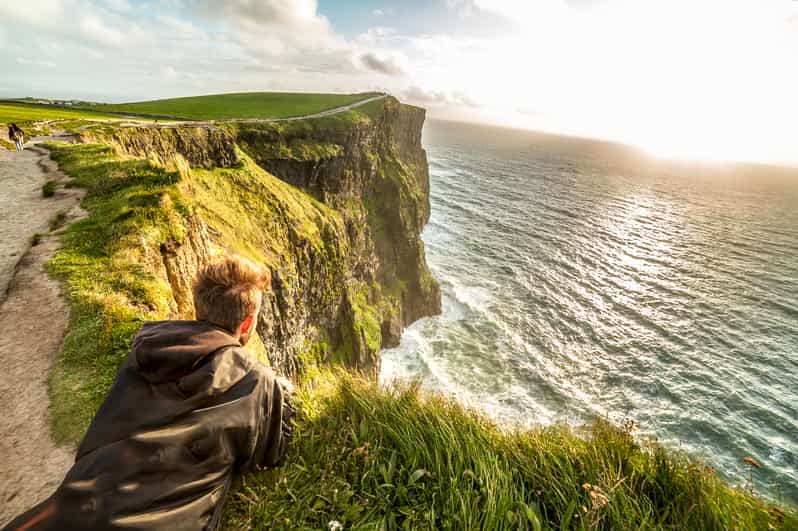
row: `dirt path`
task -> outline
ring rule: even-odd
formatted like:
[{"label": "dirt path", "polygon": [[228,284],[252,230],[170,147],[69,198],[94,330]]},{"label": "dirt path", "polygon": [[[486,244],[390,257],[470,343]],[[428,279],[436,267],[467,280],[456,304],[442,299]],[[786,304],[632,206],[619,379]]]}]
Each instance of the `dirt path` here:
[{"label": "dirt path", "polygon": [[[68,324],[68,308],[60,293],[59,284],[45,273],[44,265],[59,246],[58,236],[49,230],[49,222],[59,213],[68,214],[65,223],[84,214],[78,205],[81,195],[79,190],[59,187],[52,198],[42,198],[41,186],[50,179],[60,182],[66,179],[47,156],[46,151],[34,148],[21,153],[0,150],[0,402],[2,409],[0,416],[0,527],[16,515],[50,494],[57,487],[73,460],[74,448],[55,445],[50,432],[48,377]],[[31,246],[31,239],[36,232],[42,234],[37,245]]]}]

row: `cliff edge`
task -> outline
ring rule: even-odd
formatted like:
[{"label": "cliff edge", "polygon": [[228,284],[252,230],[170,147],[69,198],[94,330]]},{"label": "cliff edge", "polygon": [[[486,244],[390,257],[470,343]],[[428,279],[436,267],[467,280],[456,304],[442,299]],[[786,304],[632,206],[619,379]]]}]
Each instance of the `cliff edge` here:
[{"label": "cliff edge", "polygon": [[375,373],[379,368],[379,348],[398,344],[403,328],[417,319],[440,312],[440,291],[427,266],[421,233],[430,215],[428,165],[420,137],[426,112],[388,97],[329,117],[292,121],[155,127],[100,124],[82,130],[82,145],[49,145],[53,157],[87,192],[88,219],[67,229],[64,247],[50,265],[66,281],[77,320],[65,342],[64,353],[52,379],[56,429],[65,439],[77,439],[107,389],[136,329],[146,320],[193,317],[191,285],[196,270],[219,253],[240,253],[272,269],[272,289],[264,299],[253,349],[280,372],[295,377],[322,365],[339,364]]}]

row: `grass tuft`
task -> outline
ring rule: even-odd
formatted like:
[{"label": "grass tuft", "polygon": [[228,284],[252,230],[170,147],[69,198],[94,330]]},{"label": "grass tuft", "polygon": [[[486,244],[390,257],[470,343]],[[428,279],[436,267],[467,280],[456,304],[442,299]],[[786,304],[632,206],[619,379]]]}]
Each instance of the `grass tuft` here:
[{"label": "grass tuft", "polygon": [[45,198],[53,197],[55,193],[57,185],[57,182],[53,180],[48,180],[42,187],[42,196]]},{"label": "grass tuft", "polygon": [[67,218],[67,214],[63,211],[57,213],[54,217],[50,219],[49,224],[49,228],[51,232],[56,230],[62,227],[65,223]]}]

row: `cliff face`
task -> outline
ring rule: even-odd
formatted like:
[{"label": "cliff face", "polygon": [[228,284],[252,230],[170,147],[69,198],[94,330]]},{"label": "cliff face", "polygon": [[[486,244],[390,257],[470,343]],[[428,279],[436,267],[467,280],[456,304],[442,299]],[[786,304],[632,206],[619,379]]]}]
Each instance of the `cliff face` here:
[{"label": "cliff face", "polygon": [[420,142],[425,110],[400,104],[391,97],[360,109],[322,119],[291,122],[224,125],[219,128],[131,128],[90,131],[86,139],[110,144],[123,154],[175,166],[180,196],[188,205],[177,232],[183,236],[160,243],[159,276],[165,276],[172,288],[172,315],[190,318],[192,311],[190,283],[198,267],[219,252],[239,252],[266,265],[272,269],[272,290],[265,296],[258,326],[259,337],[271,364],[287,375],[296,375],[322,363],[341,363],[367,370],[378,369],[380,347],[398,345],[403,327],[420,318],[440,312],[440,291],[426,264],[421,232],[429,217],[429,180],[426,155]]},{"label": "cliff face", "polygon": [[348,235],[356,250],[350,257],[352,271],[357,279],[366,282],[376,282],[401,296],[392,320],[383,322],[383,345],[397,345],[402,327],[422,317],[440,312],[440,292],[426,265],[421,233],[430,216],[428,163],[420,138],[425,116],[424,109],[399,104],[396,100],[387,99],[373,120],[354,123],[349,127],[288,127],[253,125],[239,127],[238,134],[240,145],[260,166],[286,182],[306,190],[318,199],[342,212],[346,220]]},{"label": "cliff face", "polygon": [[[258,165],[280,179],[307,192],[342,215],[345,228],[346,251],[342,257],[344,291],[339,303],[325,307],[317,305],[318,295],[305,300],[306,307],[322,310],[315,318],[299,320],[307,322],[326,323],[325,330],[316,337],[329,346],[334,356],[361,367],[375,367],[379,347],[398,345],[403,328],[419,318],[440,313],[440,291],[426,264],[421,233],[430,216],[428,168],[426,154],[421,144],[421,132],[425,115],[423,109],[399,104],[396,100],[386,99],[364,119],[302,123],[238,125],[235,132],[240,146]],[[292,292],[290,287],[277,285],[269,318],[263,319],[263,337],[269,352],[291,352],[291,346],[308,340],[301,327],[283,318],[294,313],[282,294]],[[329,288],[312,269],[323,265],[312,252],[301,259],[309,268],[302,267],[300,296]],[[341,277],[331,281],[341,283]]]},{"label": "cliff face", "polygon": [[227,132],[219,128],[210,126],[196,127],[100,127],[92,129],[82,134],[84,142],[98,142],[115,146],[122,153],[131,157],[148,158],[164,163],[179,155],[187,160],[191,166],[209,169],[216,167],[229,168],[241,163],[235,149],[235,139]]}]

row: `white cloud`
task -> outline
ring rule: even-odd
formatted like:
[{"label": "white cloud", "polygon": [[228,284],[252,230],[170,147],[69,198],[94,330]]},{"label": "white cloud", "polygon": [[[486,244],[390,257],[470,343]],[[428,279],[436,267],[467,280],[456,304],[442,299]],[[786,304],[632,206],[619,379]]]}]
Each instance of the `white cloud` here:
[{"label": "white cloud", "polygon": [[435,106],[441,105],[450,106],[456,106],[477,107],[480,105],[469,96],[460,90],[444,91],[426,90],[418,86],[410,86],[401,92],[400,96],[412,103]]},{"label": "white cloud", "polygon": [[378,73],[394,76],[403,76],[408,74],[408,62],[406,57],[402,54],[384,55],[372,52],[368,52],[360,55],[360,61],[363,66]]},{"label": "white cloud", "polygon": [[62,19],[65,11],[66,0],[29,0],[23,1],[7,0],[0,3],[0,22],[6,21],[23,23],[38,27],[47,26],[53,24]]},{"label": "white cloud", "polygon": [[42,60],[34,60],[21,57],[17,57],[16,61],[19,64],[29,66],[40,66],[48,68],[54,68],[57,66],[54,62]]},{"label": "white cloud", "polygon": [[178,75],[176,70],[171,66],[165,66],[161,65],[159,69],[159,72],[162,78],[171,81],[177,79]]},{"label": "white cloud", "polygon": [[132,8],[128,0],[105,0],[105,4],[111,9],[120,12],[125,13],[129,12]]},{"label": "white cloud", "polygon": [[112,47],[118,47],[122,45],[123,41],[122,33],[117,29],[107,25],[105,21],[97,15],[92,13],[84,15],[78,24],[82,35],[91,42],[102,45]]},{"label": "white cloud", "polygon": [[256,42],[261,40],[272,46],[277,46],[282,50],[287,48],[306,49],[316,49],[343,46],[343,40],[333,32],[328,20],[319,14],[317,0],[228,0],[221,2],[210,0],[202,0],[199,11],[210,19],[217,20],[221,17],[233,23],[239,30],[244,32],[242,39],[243,44],[251,44],[252,48],[264,50],[264,46],[256,46]]},{"label": "white cloud", "polygon": [[383,46],[388,44],[395,38],[402,38],[397,33],[395,29],[388,27],[379,26],[369,28],[367,31],[357,36],[355,42],[364,46]]}]

